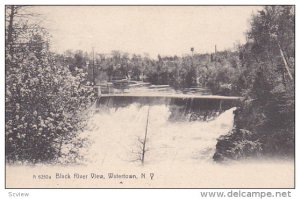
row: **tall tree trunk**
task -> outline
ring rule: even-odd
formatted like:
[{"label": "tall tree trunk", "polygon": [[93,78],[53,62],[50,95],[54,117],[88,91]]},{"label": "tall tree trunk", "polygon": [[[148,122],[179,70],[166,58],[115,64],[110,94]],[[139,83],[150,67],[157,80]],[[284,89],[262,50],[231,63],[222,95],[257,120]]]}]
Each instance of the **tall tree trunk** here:
[{"label": "tall tree trunk", "polygon": [[15,8],[14,5],[11,5],[10,7],[11,11],[9,17],[9,22],[7,36],[7,41],[6,45],[8,45],[9,49],[9,53],[12,57],[13,55],[13,24],[15,12]]},{"label": "tall tree trunk", "polygon": [[148,131],[149,117],[150,107],[150,103],[149,105],[147,115],[147,119],[146,123],[145,134],[143,142],[142,154],[140,155],[142,155],[141,160],[143,166],[144,162],[146,150],[147,135]]},{"label": "tall tree trunk", "polygon": [[279,48],[280,54],[282,59],[284,63],[284,65],[291,80],[293,80],[293,77],[290,71],[289,66],[285,57],[282,49],[280,44],[278,40],[276,41]]}]

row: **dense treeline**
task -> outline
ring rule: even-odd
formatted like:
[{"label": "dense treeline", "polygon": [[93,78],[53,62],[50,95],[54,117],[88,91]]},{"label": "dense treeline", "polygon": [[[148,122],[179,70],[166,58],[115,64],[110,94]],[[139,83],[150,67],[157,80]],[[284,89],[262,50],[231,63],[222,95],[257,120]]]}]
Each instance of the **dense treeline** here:
[{"label": "dense treeline", "polygon": [[123,79],[125,78],[138,81],[145,81],[156,85],[160,84],[169,85],[176,89],[198,86],[203,87],[208,87],[215,94],[229,95],[236,94],[235,81],[237,83],[240,72],[241,63],[238,52],[224,51],[211,54],[202,54],[188,55],[181,57],[175,56],[163,57],[159,55],[156,59],[150,58],[149,56],[131,55],[117,51],[113,51],[110,55],[98,54],[93,55],[90,53],[79,51],[68,51],[59,57],[63,61],[67,64],[72,72],[76,68],[81,68],[85,70],[89,73],[89,80],[91,83],[98,84],[102,81],[111,81],[117,79]]},{"label": "dense treeline", "polygon": [[237,84],[238,91],[242,94],[245,99],[243,105],[236,111],[235,120],[235,128],[227,135],[219,139],[215,156],[215,160],[222,160],[228,158],[232,158],[236,159],[244,157],[262,155],[268,155],[272,156],[277,155],[293,156],[294,152],[295,132],[295,95],[294,90],[295,84],[294,80],[295,62],[295,15],[293,6],[267,6],[256,15],[252,17],[251,28],[247,35],[248,41],[240,50],[240,58],[242,66],[242,71]]}]

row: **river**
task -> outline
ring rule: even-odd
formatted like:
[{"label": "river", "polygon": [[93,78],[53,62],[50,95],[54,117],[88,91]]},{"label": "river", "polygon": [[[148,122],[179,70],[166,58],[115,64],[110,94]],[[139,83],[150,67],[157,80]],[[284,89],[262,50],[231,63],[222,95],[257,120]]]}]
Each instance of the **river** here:
[{"label": "river", "polygon": [[[109,97],[98,101],[91,110],[93,113],[86,129],[81,135],[89,140],[90,144],[85,148],[81,152],[85,159],[80,166],[60,166],[38,165],[34,167],[22,166],[7,166],[7,187],[69,187],[106,188],[110,187],[131,188],[292,188],[294,184],[294,167],[293,160],[269,159],[232,161],[224,163],[215,163],[212,158],[218,138],[228,133],[233,127],[234,107],[229,103],[220,108],[219,101],[210,102],[204,101],[196,102],[190,99],[165,99],[161,97],[152,99],[130,98],[129,99]],[[32,176],[47,175],[52,179],[36,179]],[[70,175],[71,179],[59,178],[59,174],[66,176]],[[141,157],[144,150],[144,162]],[[117,178],[109,178],[113,175]],[[147,130],[146,140],[145,134]]]}]

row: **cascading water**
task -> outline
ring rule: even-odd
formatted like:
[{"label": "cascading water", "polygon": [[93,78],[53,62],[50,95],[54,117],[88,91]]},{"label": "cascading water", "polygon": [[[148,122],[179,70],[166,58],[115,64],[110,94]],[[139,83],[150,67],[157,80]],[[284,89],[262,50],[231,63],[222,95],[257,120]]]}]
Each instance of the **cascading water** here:
[{"label": "cascading water", "polygon": [[[176,100],[164,99],[132,99],[107,98],[98,101],[90,110],[93,114],[88,123],[88,127],[80,136],[89,138],[90,144],[81,151],[85,159],[84,164],[76,165],[38,165],[34,167],[24,166],[6,166],[7,178],[10,187],[38,188],[53,187],[61,188],[65,187],[96,188],[199,188],[255,188],[259,187],[268,188],[280,187],[285,188],[291,188],[294,184],[294,170],[293,161],[273,160],[244,160],[229,162],[225,164],[214,163],[212,159],[218,137],[229,132],[233,125],[233,121],[235,108],[228,102],[223,103],[221,108],[219,100],[206,100],[196,101],[181,99]],[[148,109],[149,112],[146,143],[145,148],[144,165],[141,161],[142,144],[144,139],[147,121]],[[50,180],[36,180],[32,176],[42,174],[53,176]],[[71,175],[72,179],[56,178],[57,175]],[[109,178],[110,174],[122,177]],[[101,178],[95,178],[91,176],[104,176]],[[136,176],[136,178],[126,178],[129,176]],[[142,177],[143,173],[146,177]]]},{"label": "cascading water", "polygon": [[[236,108],[231,108],[222,113],[210,121],[198,121],[200,120],[190,121],[191,113],[187,114],[179,110],[181,108],[169,103],[140,103],[134,102],[121,106],[117,106],[113,105],[109,106],[105,103],[101,104],[96,114],[94,114],[89,123],[90,128],[87,134],[92,143],[87,152],[88,164],[93,164],[105,167],[112,166],[116,166],[140,165],[139,157],[142,151],[142,141],[144,140],[148,108],[149,114],[147,132],[147,138],[145,144],[145,165],[176,164],[198,164],[211,161],[215,148],[218,137],[229,132],[233,125],[233,112]],[[177,120],[173,118],[182,118],[186,118]],[[209,112],[215,112],[213,109]]]}]

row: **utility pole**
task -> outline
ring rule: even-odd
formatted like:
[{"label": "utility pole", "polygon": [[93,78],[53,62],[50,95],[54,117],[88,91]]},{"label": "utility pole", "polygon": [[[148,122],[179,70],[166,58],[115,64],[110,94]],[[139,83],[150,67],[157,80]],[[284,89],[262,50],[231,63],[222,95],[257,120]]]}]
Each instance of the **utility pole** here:
[{"label": "utility pole", "polygon": [[192,66],[193,68],[193,63],[194,51],[194,47],[191,47],[191,51],[192,61]]},{"label": "utility pole", "polygon": [[94,50],[94,46],[92,49],[92,60],[93,58],[92,63],[92,77],[94,87],[95,85],[95,73],[94,75],[95,72],[95,68],[94,70],[95,66],[95,57],[94,53],[95,55]]},{"label": "utility pole", "polygon": [[216,67],[217,53],[217,45],[215,43],[215,47],[214,60],[214,66]]},{"label": "utility pole", "polygon": [[215,56],[217,53],[217,45],[215,43]]}]

